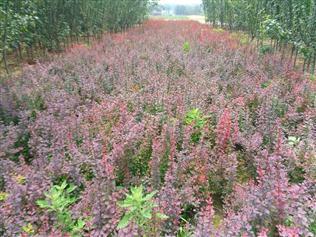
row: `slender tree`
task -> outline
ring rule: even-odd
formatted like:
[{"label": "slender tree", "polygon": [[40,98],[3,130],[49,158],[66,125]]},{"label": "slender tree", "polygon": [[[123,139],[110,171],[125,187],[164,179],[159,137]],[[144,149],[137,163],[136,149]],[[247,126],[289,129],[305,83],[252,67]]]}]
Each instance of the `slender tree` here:
[{"label": "slender tree", "polygon": [[1,41],[0,48],[4,65],[8,72],[7,55],[16,52],[21,60],[24,51],[32,61],[34,48],[52,51],[61,50],[75,40],[79,41],[79,37],[83,37],[90,41],[91,37],[99,37],[104,31],[120,31],[142,22],[146,17],[152,4],[157,0],[121,0],[117,1],[109,0],[13,0],[2,0],[0,3],[0,33]]},{"label": "slender tree", "polygon": [[5,0],[4,3],[2,14],[4,15],[3,20],[3,26],[1,27],[3,32],[2,37],[2,52],[3,60],[5,67],[6,72],[9,73],[7,62],[7,32],[9,17],[9,0]]},{"label": "slender tree", "polygon": [[205,14],[207,20],[215,26],[218,22],[223,27],[235,30],[242,30],[250,34],[252,39],[257,38],[261,40],[267,39],[271,39],[274,49],[282,51],[282,59],[285,54],[287,48],[291,48],[291,58],[295,66],[298,54],[302,56],[304,60],[303,70],[315,73],[316,35],[316,5],[315,0],[296,0],[298,1],[289,0],[203,0]]}]

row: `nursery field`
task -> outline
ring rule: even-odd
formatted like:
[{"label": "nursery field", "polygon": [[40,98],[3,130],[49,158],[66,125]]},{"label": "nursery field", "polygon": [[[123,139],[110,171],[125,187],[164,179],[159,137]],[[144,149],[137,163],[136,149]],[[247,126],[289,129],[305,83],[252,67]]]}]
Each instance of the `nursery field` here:
[{"label": "nursery field", "polygon": [[99,237],[103,236],[254,237],[316,237],[316,82],[314,77],[294,69],[292,63],[277,53],[261,52],[251,44],[246,44],[242,38],[223,30],[213,29],[208,25],[189,20],[168,21],[151,19],[140,26],[134,27],[122,33],[106,33],[101,40],[90,45],[74,45],[48,62],[24,67],[21,75],[13,77],[0,77],[0,236],[52,236],[86,236]]}]

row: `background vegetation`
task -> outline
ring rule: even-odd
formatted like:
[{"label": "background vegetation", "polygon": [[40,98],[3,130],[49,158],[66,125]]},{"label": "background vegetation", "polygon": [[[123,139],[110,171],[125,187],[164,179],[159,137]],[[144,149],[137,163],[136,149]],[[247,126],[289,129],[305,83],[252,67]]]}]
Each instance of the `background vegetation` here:
[{"label": "background vegetation", "polygon": [[106,31],[119,31],[140,23],[146,18],[149,9],[155,1],[150,0],[121,0],[119,1],[107,0],[7,0],[2,0],[0,3],[0,50],[6,70],[8,71],[7,58],[8,53],[15,52],[17,57],[21,60],[24,53],[32,61],[34,49],[41,49],[44,51],[60,50],[68,46],[74,41],[78,41],[80,37],[85,37],[89,41],[90,37],[97,37]]},{"label": "background vegetation", "polygon": [[[303,70],[314,73],[316,61],[316,0],[285,0],[281,1],[275,0],[203,0],[204,8],[207,20],[215,26],[219,25],[230,29],[246,31],[251,35],[252,39],[256,38],[261,40],[261,46],[264,50],[279,50],[284,54],[287,48],[292,52],[290,56],[294,65],[296,65],[298,53],[304,57]],[[263,45],[265,39],[271,39],[271,46]]]}]

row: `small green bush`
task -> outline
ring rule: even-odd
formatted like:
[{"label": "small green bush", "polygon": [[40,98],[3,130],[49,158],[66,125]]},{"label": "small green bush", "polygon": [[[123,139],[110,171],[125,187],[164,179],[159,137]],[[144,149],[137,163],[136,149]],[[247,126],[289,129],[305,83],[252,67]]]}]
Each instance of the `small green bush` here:
[{"label": "small green bush", "polygon": [[131,194],[127,194],[125,200],[119,203],[120,207],[125,209],[125,213],[118,225],[118,228],[121,229],[126,227],[132,222],[138,226],[143,233],[150,233],[150,224],[152,223],[153,217],[163,220],[168,218],[167,216],[161,213],[153,211],[157,204],[152,200],[156,193],[155,191],[150,193],[146,195],[144,194],[143,185],[138,187],[131,187]]},{"label": "small green bush", "polygon": [[6,200],[8,197],[9,196],[8,193],[4,192],[0,192],[0,202],[5,201],[6,201]]},{"label": "small green bush", "polygon": [[187,40],[183,45],[183,52],[185,53],[189,53],[191,49],[190,44]]},{"label": "small green bush", "polygon": [[310,224],[309,228],[312,233],[316,236],[316,217],[315,220]]},{"label": "small green bush", "polygon": [[206,122],[206,120],[200,110],[196,108],[189,111],[187,113],[185,117],[185,124],[188,125],[192,125],[195,130],[192,134],[191,137],[191,141],[194,143],[198,143],[202,134],[202,129],[204,126]]},{"label": "small green bush", "polygon": [[189,230],[183,227],[180,227],[177,234],[177,237],[189,237],[193,236],[193,233]]},{"label": "small green bush", "polygon": [[23,232],[29,235],[30,236],[35,234],[35,230],[32,224],[31,223],[27,223],[29,224],[23,226],[22,228]]},{"label": "small green bush", "polygon": [[134,176],[138,176],[142,177],[146,175],[148,172],[149,168],[149,164],[152,154],[152,145],[150,141],[149,144],[146,146],[141,147],[139,153],[133,156],[132,158],[129,162],[129,168],[131,172]]},{"label": "small green bush", "polygon": [[78,199],[72,195],[76,188],[77,187],[71,184],[69,186],[65,180],[61,185],[55,185],[47,192],[45,194],[46,199],[41,200],[37,200],[37,205],[42,208],[47,210],[52,213],[56,216],[56,224],[57,228],[61,229],[64,233],[68,233],[70,236],[74,237],[81,236],[81,233],[85,225],[85,221],[81,219],[73,219],[70,210],[69,212],[69,207],[77,201]]},{"label": "small green bush", "polygon": [[188,111],[185,118],[185,123],[188,125],[194,125],[194,127],[198,128],[202,128],[206,122],[203,116],[201,111],[198,109],[193,109],[189,111]]}]

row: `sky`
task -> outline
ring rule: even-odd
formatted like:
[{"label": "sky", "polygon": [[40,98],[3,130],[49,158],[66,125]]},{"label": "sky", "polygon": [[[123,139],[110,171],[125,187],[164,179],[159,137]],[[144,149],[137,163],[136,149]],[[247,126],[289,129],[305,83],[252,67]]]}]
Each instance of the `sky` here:
[{"label": "sky", "polygon": [[163,4],[177,4],[182,5],[197,4],[201,4],[202,2],[202,0],[160,0],[160,3]]}]

